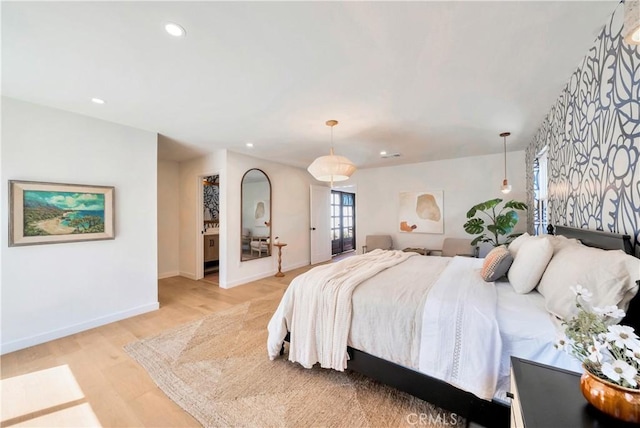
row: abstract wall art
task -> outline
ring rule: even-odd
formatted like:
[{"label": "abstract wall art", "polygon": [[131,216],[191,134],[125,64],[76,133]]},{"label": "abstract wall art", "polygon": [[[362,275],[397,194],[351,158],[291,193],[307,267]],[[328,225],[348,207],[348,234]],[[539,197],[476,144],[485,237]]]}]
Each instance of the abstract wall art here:
[{"label": "abstract wall art", "polygon": [[434,191],[410,192],[400,192],[399,197],[399,231],[407,233],[429,233],[440,234],[444,233],[443,194],[442,190]]}]

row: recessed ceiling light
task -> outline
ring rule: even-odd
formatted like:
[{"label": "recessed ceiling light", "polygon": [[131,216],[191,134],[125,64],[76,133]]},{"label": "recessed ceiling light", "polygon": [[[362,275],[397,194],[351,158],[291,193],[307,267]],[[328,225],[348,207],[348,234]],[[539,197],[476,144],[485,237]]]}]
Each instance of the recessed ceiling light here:
[{"label": "recessed ceiling light", "polygon": [[251,142],[247,143],[246,142],[246,147],[251,148],[255,147],[254,146],[253,143],[249,143]]},{"label": "recessed ceiling light", "polygon": [[382,156],[384,156],[388,153],[385,151],[381,151],[380,154]]},{"label": "recessed ceiling light", "polygon": [[178,24],[170,22],[165,25],[165,30],[171,35],[175,37],[182,37],[186,35],[186,32],[184,28]]},{"label": "recessed ceiling light", "polygon": [[105,101],[103,99],[97,98],[93,98],[90,100],[94,103],[99,104],[105,104]]}]

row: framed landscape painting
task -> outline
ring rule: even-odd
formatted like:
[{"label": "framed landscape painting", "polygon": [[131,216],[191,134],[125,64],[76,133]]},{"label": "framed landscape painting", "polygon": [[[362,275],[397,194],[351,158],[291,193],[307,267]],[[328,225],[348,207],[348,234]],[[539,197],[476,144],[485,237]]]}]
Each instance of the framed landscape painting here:
[{"label": "framed landscape painting", "polygon": [[9,246],[16,246],[96,240],[114,239],[114,187],[20,181],[10,180],[10,195]]}]

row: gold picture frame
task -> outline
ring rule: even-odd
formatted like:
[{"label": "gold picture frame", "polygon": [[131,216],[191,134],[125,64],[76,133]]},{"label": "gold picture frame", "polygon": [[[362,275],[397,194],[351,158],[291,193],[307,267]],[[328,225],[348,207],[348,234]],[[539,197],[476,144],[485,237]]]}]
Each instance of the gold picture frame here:
[{"label": "gold picture frame", "polygon": [[9,180],[10,209],[9,220],[9,246],[18,246],[115,239],[114,216],[114,187],[73,184]]}]

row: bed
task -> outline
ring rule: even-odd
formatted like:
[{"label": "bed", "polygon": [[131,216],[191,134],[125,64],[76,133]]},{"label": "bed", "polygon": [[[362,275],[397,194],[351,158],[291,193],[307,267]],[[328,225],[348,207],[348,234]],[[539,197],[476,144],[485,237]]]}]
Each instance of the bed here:
[{"label": "bed", "polygon": [[[578,371],[580,366],[567,355],[552,348],[559,323],[546,310],[545,296],[535,290],[529,293],[516,293],[508,281],[496,281],[488,285],[472,282],[466,287],[447,289],[453,277],[462,284],[467,280],[465,270],[477,271],[483,263],[482,259],[425,257],[417,255],[395,265],[383,266],[368,279],[352,284],[348,282],[346,288],[353,287],[350,303],[353,308],[348,340],[343,338],[347,345],[348,360],[343,367],[366,375],[485,426],[509,426],[508,378],[509,357],[513,355]],[[277,347],[284,351],[283,340],[301,344],[300,337],[317,334],[315,318],[307,325],[298,323],[299,328],[290,328],[292,322],[279,312],[282,306],[296,305],[295,299],[285,303],[285,298],[270,323],[269,354],[273,358]],[[621,250],[630,255],[634,250],[629,236],[582,230],[558,226],[554,232],[569,239],[579,239],[584,245],[609,250]],[[440,351],[433,351],[436,342],[436,349],[451,347],[451,352],[461,352],[455,347],[460,345],[455,337],[459,334],[466,334],[464,344],[478,336],[475,345],[481,347],[480,363],[463,360],[464,364],[454,363],[454,369],[443,367],[445,375],[431,365],[442,359]],[[468,385],[458,379],[468,379],[476,364],[488,364],[485,382],[496,386],[489,394],[481,385]],[[459,294],[474,305],[465,312],[480,315],[465,321],[447,315],[456,313],[454,299],[448,299],[448,294]],[[631,300],[624,323],[639,328],[638,298]],[[452,328],[451,340],[430,337],[432,331],[445,329],[429,329],[435,323]],[[421,301],[420,292],[398,286],[409,282],[412,276],[421,276],[415,287],[426,287],[429,297]],[[326,367],[343,369],[339,351],[335,356],[322,349],[312,349],[313,353],[333,357],[336,367],[328,363]],[[313,364],[304,361],[305,350],[298,344],[289,359],[308,366]],[[342,309],[320,308],[321,317],[343,317]],[[634,288],[626,290],[625,296],[634,296],[640,284],[640,263],[632,283]],[[491,310],[493,294],[497,302],[494,317],[485,317],[483,312]],[[427,275],[417,271],[430,259]],[[470,325],[483,323],[475,333],[466,330]],[[364,307],[373,314],[367,318],[359,308]],[[353,269],[358,275],[363,269],[355,263]],[[566,249],[557,258],[572,254]],[[636,266],[632,261],[630,271],[635,274]],[[406,343],[405,335],[410,336],[410,343]],[[395,293],[391,298],[386,293]]]}]

